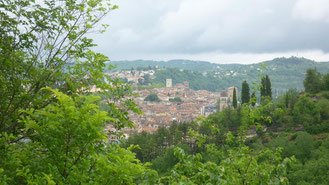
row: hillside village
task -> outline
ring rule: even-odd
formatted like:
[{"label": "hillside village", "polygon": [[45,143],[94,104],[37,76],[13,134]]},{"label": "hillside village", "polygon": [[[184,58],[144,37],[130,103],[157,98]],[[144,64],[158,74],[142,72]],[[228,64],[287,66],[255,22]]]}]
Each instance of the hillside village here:
[{"label": "hillside village", "polygon": [[[136,129],[125,129],[124,132],[127,136],[135,132],[139,133],[144,131],[152,133],[156,131],[159,127],[163,126],[168,128],[172,122],[188,122],[194,120],[200,116],[207,116],[218,111],[222,111],[226,107],[232,106],[234,88],[235,88],[238,93],[238,87],[230,87],[219,92],[212,92],[205,90],[193,90],[189,88],[189,82],[187,81],[173,85],[172,79],[167,78],[166,81],[166,87],[140,90],[136,90],[133,92],[139,95],[133,99],[137,103],[144,114],[140,115],[133,113],[129,115],[130,119],[135,125]],[[147,75],[154,79],[154,70],[142,71],[135,70],[133,71],[125,71],[105,74],[112,77],[116,77],[129,80],[127,81],[132,83],[135,88],[140,81],[140,79],[144,80],[144,76]],[[155,101],[145,101],[146,97],[152,94],[156,95],[159,99],[159,102]],[[174,99],[178,99],[181,101],[171,101]],[[114,129],[109,124],[109,129]]]}]

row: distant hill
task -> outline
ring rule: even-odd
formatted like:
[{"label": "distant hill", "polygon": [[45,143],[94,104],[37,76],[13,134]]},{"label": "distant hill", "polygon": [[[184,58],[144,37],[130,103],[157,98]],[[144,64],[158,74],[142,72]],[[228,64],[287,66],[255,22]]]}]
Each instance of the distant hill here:
[{"label": "distant hill", "polygon": [[[247,65],[241,64],[217,64],[201,61],[180,60],[162,61],[141,60],[131,61],[121,61],[111,62],[112,65],[117,65],[117,70],[127,69],[150,68],[156,67],[163,68],[174,68],[181,69],[170,73],[165,70],[159,71],[156,81],[164,83],[164,78],[168,77],[173,78],[173,81],[179,83],[183,80],[187,80],[190,81],[191,86],[197,89],[205,89],[213,91],[218,91],[229,86],[238,86],[241,90],[241,83],[246,79],[250,84],[257,79],[257,75],[259,75],[262,68],[260,64],[265,64],[266,68],[264,73],[269,75],[272,83],[273,91],[274,92],[280,93],[290,88],[303,89],[303,82],[306,70],[310,68],[315,68],[322,73],[329,73],[329,62],[317,62],[304,58],[291,57],[289,58],[278,58],[260,63]],[[193,78],[190,76],[194,76],[200,80],[187,78]],[[192,74],[187,74],[189,70]]]},{"label": "distant hill", "polygon": [[117,65],[116,71],[117,70],[121,70],[130,69],[135,68],[133,69],[142,68],[154,67],[165,68],[175,68],[187,70],[200,71],[210,71],[215,68],[218,64],[202,61],[181,60],[160,61],[146,60],[135,60],[131,61],[117,61],[109,62],[113,65]]}]

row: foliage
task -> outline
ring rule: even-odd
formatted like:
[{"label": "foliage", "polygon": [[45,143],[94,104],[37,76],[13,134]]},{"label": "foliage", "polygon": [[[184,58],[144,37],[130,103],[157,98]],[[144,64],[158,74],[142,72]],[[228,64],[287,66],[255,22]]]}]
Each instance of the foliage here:
[{"label": "foliage", "polygon": [[329,73],[327,73],[327,74],[323,76],[323,81],[324,89],[327,91],[329,91]]},{"label": "foliage", "polygon": [[280,108],[275,105],[269,98],[265,98],[264,100],[263,98],[262,104],[263,106],[258,107],[254,110],[258,113],[259,117],[260,118],[256,120],[266,126],[280,126],[280,125],[282,122],[281,117],[283,113],[283,109]]},{"label": "foliage", "polygon": [[234,138],[229,132],[226,136],[224,145],[218,146],[212,143],[208,144],[204,143],[210,138],[205,135],[201,135],[194,131],[194,135],[197,139],[197,145],[206,147],[206,152],[214,154],[219,162],[209,161],[203,161],[203,157],[199,154],[191,155],[186,154],[182,149],[176,148],[175,153],[179,159],[179,163],[177,163],[171,172],[171,175],[160,178],[160,182],[164,184],[251,184],[288,184],[288,180],[285,176],[287,172],[286,166],[292,159],[281,159],[279,151],[264,150],[256,154],[241,142],[240,138]]},{"label": "foliage", "polygon": [[[184,70],[191,72],[191,73],[196,72],[204,74],[207,79],[209,75],[208,82],[202,79],[198,80],[194,78],[186,78],[176,83],[181,83],[184,81],[189,81],[192,89],[200,88],[212,91],[218,91],[231,86],[239,87],[244,80],[250,82],[254,80],[259,72],[258,68],[261,68],[261,63],[245,65],[246,64],[216,64],[208,62],[182,60],[168,61],[145,61],[137,60],[135,61],[115,61],[110,63],[117,65],[119,70],[125,69],[130,70],[133,66],[136,70],[137,67],[142,66],[146,69],[149,65],[153,68],[157,67],[156,70],[166,70],[174,68],[178,70]],[[320,73],[327,73],[329,69],[329,62],[317,62],[304,58],[291,57],[289,58],[282,57],[280,58],[276,58],[272,60],[261,62],[267,64],[267,70],[264,72],[269,75],[271,79],[272,91],[273,95],[279,95],[287,91],[288,89],[295,88],[299,91],[303,89],[303,81],[305,77],[305,71],[310,68],[317,68]],[[165,77],[157,76],[157,78],[163,79],[161,83],[165,84]],[[210,78],[219,79],[215,81],[209,79]],[[197,83],[204,83],[204,85],[197,85]],[[191,81],[195,81],[195,87],[193,82],[191,85]],[[183,74],[183,71],[178,72],[179,73]],[[217,90],[213,90],[215,86]],[[160,81],[155,82],[160,84]],[[176,78],[171,76],[172,79]],[[177,78],[179,80],[181,76]],[[199,77],[202,78],[201,74]],[[166,72],[164,73],[171,74]]]},{"label": "foliage", "polygon": [[156,94],[151,94],[147,96],[144,100],[145,101],[156,102],[160,102],[161,101]]},{"label": "foliage", "polygon": [[315,69],[308,69],[306,72],[306,77],[304,81],[305,92],[314,93],[316,93],[320,91],[322,87],[321,86],[321,74]]},{"label": "foliage", "polygon": [[306,75],[306,77],[304,81],[305,92],[309,93],[314,94],[318,93],[322,91],[329,91],[329,73],[321,75],[323,74],[319,73],[317,69],[308,69]]},{"label": "foliage", "polygon": [[173,122],[169,128],[161,127],[153,134],[143,132],[139,134],[131,135],[128,139],[124,145],[127,149],[131,145],[139,145],[139,148],[135,148],[132,150],[136,153],[136,157],[143,162],[150,162],[154,159],[161,155],[165,152],[166,148],[170,147],[174,145],[183,144],[188,144],[187,141],[188,134],[187,133],[189,128],[197,128],[196,122],[187,122],[181,123]]},{"label": "foliage", "polygon": [[295,89],[290,89],[280,98],[282,99],[278,101],[278,106],[281,106],[279,107],[287,109],[291,112],[293,109],[295,105],[298,100],[298,98],[299,92]]},{"label": "foliage", "polygon": [[141,181],[147,176],[157,176],[154,172],[146,169],[135,157],[133,153],[118,146],[114,145],[106,146],[107,135],[104,131],[104,125],[108,123],[115,124],[116,119],[109,116],[107,112],[99,110],[100,97],[90,96],[85,96],[71,97],[58,91],[47,88],[52,94],[56,101],[42,109],[37,110],[33,109],[26,110],[21,122],[26,126],[26,130],[30,133],[27,140],[16,143],[10,143],[11,139],[4,141],[1,147],[5,147],[7,152],[0,164],[5,170],[1,175],[3,178],[10,177],[6,182],[10,184],[38,184],[42,183],[71,184],[87,183],[104,184],[104,182],[123,183],[132,183]]},{"label": "foliage", "polygon": [[289,171],[288,176],[290,183],[294,185],[301,184],[327,184],[329,180],[329,165],[328,161],[329,157],[329,144],[328,146],[329,140],[327,140],[323,142],[322,141],[320,146],[315,150],[311,151],[311,156],[303,165],[302,161],[292,165],[292,169],[290,170]]},{"label": "foliage", "polygon": [[[84,184],[89,183],[100,184],[107,179],[114,180],[108,182],[127,183],[138,183],[148,176],[149,171],[135,158],[133,153],[119,147],[107,146],[105,141],[104,124],[111,123],[118,132],[109,133],[120,137],[122,128],[134,126],[128,118],[128,111],[140,112],[130,97],[132,94],[130,86],[125,85],[118,79],[112,79],[103,75],[104,69],[108,60],[107,56],[91,51],[95,44],[86,35],[93,30],[103,32],[107,25],[98,26],[99,21],[112,10],[118,8],[106,0],[83,0],[73,1],[47,0],[42,3],[28,0],[0,0],[1,34],[0,45],[0,89],[1,93],[0,102],[0,184]],[[103,99],[93,96],[84,96],[92,89],[96,89]],[[99,110],[100,103],[107,103],[103,112]],[[121,176],[114,173],[120,170],[124,172]],[[150,171],[151,177],[157,174]]]},{"label": "foliage", "polygon": [[[16,134],[24,126],[18,123],[19,117],[22,115],[21,110],[32,108],[37,109],[47,106],[51,101],[48,93],[41,91],[42,88],[48,86],[59,89],[64,92],[70,94],[76,94],[83,88],[87,89],[91,85],[96,85],[98,88],[105,89],[102,72],[108,58],[101,54],[92,52],[91,47],[95,46],[91,39],[87,38],[86,34],[92,30],[106,14],[117,7],[110,4],[108,0],[86,1],[62,1],[56,0],[50,1],[46,1],[41,5],[35,1],[25,0],[1,0],[0,14],[1,18],[0,65],[0,90],[2,94],[0,98],[0,132],[4,132]],[[106,25],[98,28],[103,31]]]},{"label": "foliage", "polygon": [[184,144],[178,144],[178,145],[167,148],[165,152],[154,159],[151,161],[152,165],[151,167],[156,170],[159,174],[168,174],[171,170],[179,161],[178,157],[174,155],[175,147],[183,148],[182,149],[187,153],[191,152],[190,151],[190,149],[188,145]]},{"label": "foliage", "polygon": [[210,120],[215,124],[219,126],[220,128],[224,129],[237,129],[240,125],[241,127],[241,108],[237,107],[239,108],[235,109],[226,108],[221,112],[219,112],[215,114],[210,115],[208,118]]},{"label": "foliage", "polygon": [[272,89],[270,79],[268,75],[267,74],[265,78],[266,86],[266,96],[268,96],[272,98]]},{"label": "foliage", "polygon": [[[251,100],[255,100],[256,98],[255,92],[253,92],[251,96]],[[251,104],[253,106],[255,106],[256,102],[257,101],[252,101]]]},{"label": "foliage", "polygon": [[[295,89],[291,89],[281,96],[278,102],[273,102],[270,97],[264,97],[259,107],[249,106],[256,101],[256,97],[248,104],[244,104],[236,109],[226,109],[222,112],[212,114],[203,120],[199,120],[198,125],[190,127],[190,134],[181,135],[177,132],[161,130],[163,139],[156,137],[157,133],[144,141],[159,141],[159,144],[145,143],[143,147],[150,146],[149,152],[158,153],[153,156],[154,167],[162,176],[158,181],[163,184],[233,184],[255,184],[288,183],[288,179],[293,184],[326,184],[328,163],[324,162],[327,156],[323,154],[329,149],[321,146],[321,152],[319,151],[322,141],[315,140],[313,134],[328,132],[328,110],[329,102],[323,92],[319,93],[314,97],[307,94],[302,94]],[[177,138],[182,138],[178,143],[182,143],[190,150],[174,148],[170,133],[177,133]],[[290,130],[302,130],[306,131],[293,134],[286,132],[279,134],[285,129]],[[247,135],[251,139],[246,139],[247,132],[255,130],[257,135]],[[296,157],[297,163],[289,165],[294,156]],[[319,171],[317,167],[313,163],[319,165]],[[252,90],[257,91],[257,86]]]},{"label": "foliage", "polygon": [[[314,134],[327,130],[329,121],[328,102],[324,97],[316,97],[301,96],[297,100],[287,94],[282,107],[278,106],[269,99],[264,98],[260,107],[252,107],[246,104],[236,109],[226,109],[221,113],[189,123],[173,123],[170,128],[160,127],[155,134],[143,133],[129,137],[123,148],[117,144],[107,143],[107,134],[114,135],[120,138],[124,127],[134,128],[128,117],[128,111],[140,112],[131,98],[131,87],[122,83],[119,79],[112,79],[103,75],[108,60],[106,56],[92,51],[93,42],[85,35],[94,30],[99,22],[107,13],[116,8],[107,0],[83,0],[73,1],[47,0],[40,4],[32,0],[0,0],[1,34],[0,45],[0,137],[0,184],[7,184],[194,184],[287,184],[287,168],[293,158],[282,159],[279,146],[283,145],[283,157],[295,155],[298,162],[288,174],[289,179],[294,183],[324,183],[328,181],[328,142],[315,142],[312,135],[302,132],[288,138],[279,139],[268,145],[271,149],[260,147],[256,151],[247,146],[247,131],[254,128],[262,140],[266,138],[264,125],[269,127],[282,124],[281,114],[285,109],[294,119],[295,123],[302,123],[306,131]],[[158,77],[152,81],[147,75],[141,83],[163,83],[165,78],[171,77],[176,84],[188,80],[192,89],[208,89],[214,91],[233,83],[241,83],[242,79],[235,78],[236,82],[225,75],[218,75],[227,72],[215,67],[216,70],[205,73],[174,69],[156,71]],[[323,76],[316,71],[309,70],[305,80],[305,92],[316,93],[327,89],[328,75]],[[263,82],[264,95],[271,97],[271,84],[267,75]],[[116,131],[105,132],[105,124],[111,124]],[[159,179],[155,170],[148,169],[149,165],[164,175]],[[90,95],[91,89],[96,90],[99,96]],[[241,74],[243,69],[237,65],[233,65]],[[250,71],[254,76],[256,70],[253,66]],[[159,101],[158,97],[153,95],[152,100]],[[108,25],[102,25],[100,32]],[[307,60],[297,60],[309,64]],[[251,102],[256,102],[255,95]],[[232,66],[225,66],[226,70]]]},{"label": "foliage", "polygon": [[261,97],[263,98],[267,97],[272,98],[272,89],[270,79],[268,75],[264,76],[266,77],[262,77],[261,82]]},{"label": "foliage", "polygon": [[250,90],[249,85],[246,80],[242,83],[241,98],[242,103],[240,104],[249,103],[250,99]]},{"label": "foliage", "polygon": [[260,93],[261,97],[265,97],[267,95],[266,86],[266,81],[264,77],[262,77],[261,80],[261,86]]},{"label": "foliage", "polygon": [[138,79],[138,84],[141,85],[148,85],[150,82],[150,75],[149,74],[145,74],[143,79]]},{"label": "foliage", "polygon": [[153,83],[161,83],[165,84],[167,78],[171,78],[173,82],[173,85],[178,83],[182,83],[186,81],[190,82],[189,83],[189,88],[190,88],[194,90],[199,90],[204,89],[215,92],[220,90],[224,87],[230,84],[228,83],[224,84],[222,84],[226,82],[221,81],[217,78],[212,75],[205,75],[205,76],[201,73],[200,72],[184,70],[182,71],[178,69],[172,68],[167,68],[169,69],[161,70],[157,70],[155,73],[156,78],[150,81]]},{"label": "foliage", "polygon": [[297,162],[292,164],[288,171],[288,177],[290,184],[327,184],[328,180],[328,170],[329,166],[328,161],[328,154],[329,150],[328,139],[324,141],[318,141],[311,136],[311,135],[304,132],[299,132],[288,136],[287,133],[280,135],[270,140],[266,145],[266,147],[273,148],[281,147],[284,149],[282,151],[283,157],[296,156]]},{"label": "foliage", "polygon": [[233,94],[233,107],[236,108],[237,108],[237,93],[235,88],[234,87]]},{"label": "foliage", "polygon": [[161,83],[154,83],[150,85],[144,85],[140,86],[140,85],[133,89],[141,90],[148,89],[161,88],[165,87],[165,85]]},{"label": "foliage", "polygon": [[301,124],[306,125],[310,125],[314,124],[318,122],[320,118],[320,115],[319,110],[314,102],[309,98],[308,97],[302,96],[296,103],[294,107],[293,113],[295,122]]}]

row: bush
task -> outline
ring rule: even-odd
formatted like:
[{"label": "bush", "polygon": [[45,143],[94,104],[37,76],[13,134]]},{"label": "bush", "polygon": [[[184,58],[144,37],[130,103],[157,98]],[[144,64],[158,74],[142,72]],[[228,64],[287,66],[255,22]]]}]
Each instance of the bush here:
[{"label": "bush", "polygon": [[327,120],[328,121],[323,121],[322,123],[314,125],[310,125],[305,127],[305,131],[311,134],[312,134],[328,133],[329,131],[329,121]]},{"label": "bush", "polygon": [[161,101],[156,94],[151,94],[147,96],[144,100],[144,101],[159,102]]}]

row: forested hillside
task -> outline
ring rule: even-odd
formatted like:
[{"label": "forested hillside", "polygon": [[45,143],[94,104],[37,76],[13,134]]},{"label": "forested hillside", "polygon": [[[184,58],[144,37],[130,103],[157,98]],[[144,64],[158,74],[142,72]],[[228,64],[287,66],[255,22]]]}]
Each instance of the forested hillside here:
[{"label": "forested hillside", "polygon": [[184,81],[189,81],[192,89],[198,90],[199,89],[204,89],[212,91],[219,91],[226,87],[233,86],[240,87],[242,81],[246,80],[252,82],[256,79],[261,70],[270,76],[272,82],[273,92],[276,94],[280,94],[291,88],[295,88],[299,90],[303,90],[303,80],[306,70],[310,68],[315,68],[322,73],[327,73],[329,70],[329,62],[317,62],[302,58],[290,57],[292,58],[277,58],[273,60],[263,62],[267,68],[265,70],[261,65],[261,63],[257,64],[244,65],[240,64],[215,64],[207,62],[201,62],[182,60],[178,60],[165,62],[149,61],[124,61],[110,63],[118,66],[117,70],[122,69],[145,69],[158,67],[166,69],[156,72],[157,78],[153,81],[156,83],[165,83],[165,78],[172,78],[174,83],[180,83]]},{"label": "forested hillside", "polygon": [[210,71],[218,65],[213,63],[202,61],[181,60],[160,61],[146,60],[134,60],[132,61],[111,61],[110,64],[115,65],[117,67],[113,70],[122,70],[134,68],[135,69],[143,69],[151,67],[168,68],[175,68],[188,70],[199,71],[199,72]]}]

